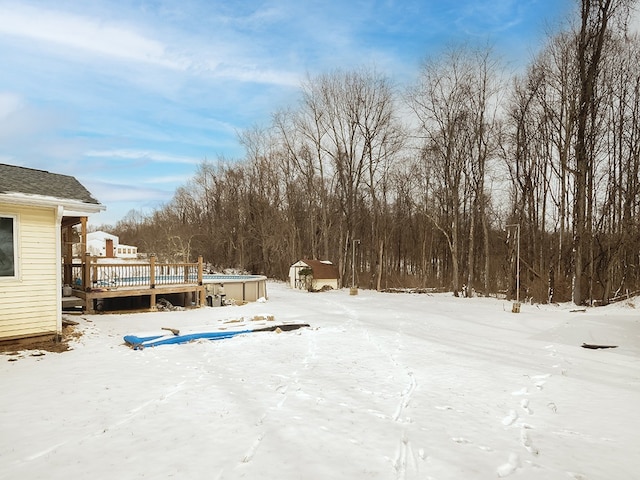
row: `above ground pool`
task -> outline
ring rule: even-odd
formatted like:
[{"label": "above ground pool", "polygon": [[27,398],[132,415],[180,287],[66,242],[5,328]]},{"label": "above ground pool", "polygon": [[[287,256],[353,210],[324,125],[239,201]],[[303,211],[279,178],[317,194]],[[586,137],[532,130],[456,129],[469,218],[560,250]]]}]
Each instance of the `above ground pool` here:
[{"label": "above ground pool", "polygon": [[212,306],[220,306],[228,304],[238,304],[256,301],[261,298],[267,298],[267,292],[266,285],[267,277],[262,275],[235,275],[213,274],[203,274],[203,283],[205,288],[206,300],[207,305]]}]

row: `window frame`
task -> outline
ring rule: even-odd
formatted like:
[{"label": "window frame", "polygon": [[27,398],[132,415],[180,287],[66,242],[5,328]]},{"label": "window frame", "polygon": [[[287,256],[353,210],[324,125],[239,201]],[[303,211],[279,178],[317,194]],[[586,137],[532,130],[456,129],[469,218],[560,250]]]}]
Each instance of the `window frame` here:
[{"label": "window frame", "polygon": [[3,275],[0,269],[0,281],[5,281],[14,280],[19,278],[19,265],[18,258],[19,260],[18,249],[19,249],[18,242],[18,226],[19,222],[18,215],[14,214],[9,214],[0,212],[0,219],[10,219],[12,227],[12,236],[11,243],[12,241],[13,259],[13,273],[10,275]]}]

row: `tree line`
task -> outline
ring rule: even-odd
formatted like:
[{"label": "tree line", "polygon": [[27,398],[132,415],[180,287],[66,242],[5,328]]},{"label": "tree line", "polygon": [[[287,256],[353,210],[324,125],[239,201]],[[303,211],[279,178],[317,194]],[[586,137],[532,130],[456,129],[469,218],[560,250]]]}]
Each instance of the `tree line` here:
[{"label": "tree line", "polygon": [[250,128],[238,135],[245,152],[244,159],[202,162],[191,180],[177,190],[171,201],[147,216],[133,210],[113,228],[122,241],[171,260],[190,261],[200,254],[218,268],[233,267],[285,280],[290,265],[301,258],[327,259],[337,264],[344,285],[354,282],[365,288],[437,287],[465,295],[505,292],[515,297],[519,263],[520,298],[548,301],[573,300],[576,304],[609,302],[614,297],[640,289],[640,65],[640,38],[626,29],[631,0],[581,0],[574,20],[563,30],[552,35],[522,73],[510,76],[490,47],[452,46],[425,60],[414,83],[406,88],[396,89],[387,76],[372,68],[338,70],[305,79],[296,104],[273,113],[268,125]]}]

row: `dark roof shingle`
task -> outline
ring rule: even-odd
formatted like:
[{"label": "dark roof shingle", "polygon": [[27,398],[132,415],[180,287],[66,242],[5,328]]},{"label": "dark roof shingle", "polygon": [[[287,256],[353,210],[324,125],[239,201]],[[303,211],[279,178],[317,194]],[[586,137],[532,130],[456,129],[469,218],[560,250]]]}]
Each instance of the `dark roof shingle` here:
[{"label": "dark roof shingle", "polygon": [[302,261],[308,265],[312,269],[313,273],[313,277],[316,279],[338,279],[339,275],[337,267],[331,263],[329,263],[317,260],[303,259]]},{"label": "dark roof shingle", "polygon": [[71,176],[53,173],[46,171],[5,164],[0,164],[0,193],[17,193],[46,196],[50,197],[80,201],[86,203],[99,205],[99,201],[95,199],[92,195],[76,178]]}]

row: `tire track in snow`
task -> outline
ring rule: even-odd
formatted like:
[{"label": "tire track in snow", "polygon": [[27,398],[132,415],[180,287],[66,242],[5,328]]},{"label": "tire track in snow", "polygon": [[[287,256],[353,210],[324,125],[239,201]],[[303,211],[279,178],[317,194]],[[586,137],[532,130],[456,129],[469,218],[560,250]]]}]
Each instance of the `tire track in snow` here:
[{"label": "tire track in snow", "polygon": [[[398,447],[396,453],[393,464],[396,472],[396,477],[398,480],[402,480],[406,478],[407,472],[410,466],[416,473],[419,469],[416,457],[413,452],[411,444],[408,438],[406,429],[405,429]],[[420,458],[424,458],[424,454],[420,453]]]},{"label": "tire track in snow", "polygon": [[409,383],[407,387],[401,392],[400,399],[393,416],[393,420],[397,422],[403,422],[402,415],[409,404],[412,396],[417,387],[417,382],[412,372],[410,370],[408,373],[409,379]]},{"label": "tire track in snow", "polygon": [[[399,329],[395,331],[396,337],[395,351],[391,351],[387,344],[380,341],[372,336],[366,324],[360,319],[357,311],[341,303],[327,299],[326,302],[333,307],[344,311],[347,319],[346,326],[360,330],[367,342],[388,359],[393,366],[405,372],[408,378],[408,383],[404,385],[400,391],[400,398],[390,419],[397,425],[403,425],[402,432],[393,457],[388,457],[391,461],[398,480],[402,480],[406,478],[409,467],[418,473],[419,469],[417,458],[413,451],[406,424],[408,421],[404,418],[404,414],[411,401],[413,394],[418,387],[418,383],[411,368],[397,360],[397,354],[403,350],[402,333]],[[396,312],[393,316],[396,325],[400,325],[401,318]],[[427,457],[421,448],[418,457],[423,460]]]},{"label": "tire track in snow", "polygon": [[[393,464],[396,471],[396,478],[401,480],[406,478],[408,463],[411,460],[411,465],[415,471],[419,471],[415,455],[413,453],[406,426],[405,426],[395,455]],[[395,412],[392,418],[397,423],[404,423],[402,416],[405,410],[408,406],[412,396],[417,387],[417,382],[412,372],[408,372],[410,381],[408,386],[402,391],[400,400],[398,404]]]},{"label": "tire track in snow", "polygon": [[[415,472],[420,471],[416,455],[414,454],[411,442],[409,438],[407,423],[411,422],[403,416],[412,399],[414,393],[418,387],[418,382],[411,368],[397,360],[397,356],[390,352],[388,348],[380,342],[374,339],[366,328],[362,328],[367,340],[371,343],[376,349],[386,356],[394,366],[406,372],[408,378],[408,382],[400,392],[400,398],[391,419],[397,424],[405,424],[402,429],[402,434],[395,452],[392,463],[395,470],[397,480],[404,480],[410,467]],[[401,352],[403,348],[402,339],[402,331],[396,330],[396,353]],[[400,315],[394,314],[395,325],[400,325]],[[423,450],[420,450],[420,458],[424,460],[425,456]]]},{"label": "tire track in snow", "polygon": [[262,442],[263,438],[264,440],[265,433],[262,433],[258,435],[258,436],[242,459],[241,462],[243,463],[247,463],[251,461]]},{"label": "tire track in snow", "polygon": [[37,452],[25,458],[28,461],[32,461],[44,456],[70,443],[81,443],[88,439],[98,437],[105,434],[109,431],[128,423],[149,407],[155,405],[162,403],[178,392],[184,389],[185,380],[176,385],[173,389],[162,395],[142,403],[128,412],[123,418],[104,427],[97,431],[85,435],[73,440],[69,440],[54,445],[39,452]]},{"label": "tire track in snow", "polygon": [[[292,386],[295,392],[301,390],[298,372],[296,369],[289,375],[278,375],[282,381],[274,389],[280,396],[274,406],[268,406],[254,425],[263,428],[263,424],[267,421],[272,411],[282,409],[289,396],[289,391]],[[302,360],[302,368],[306,370],[312,368],[317,362],[317,347],[315,334],[307,336],[308,345],[306,355]],[[262,443],[266,435],[267,431],[260,431],[240,461],[240,464],[245,464],[251,462]]]}]

